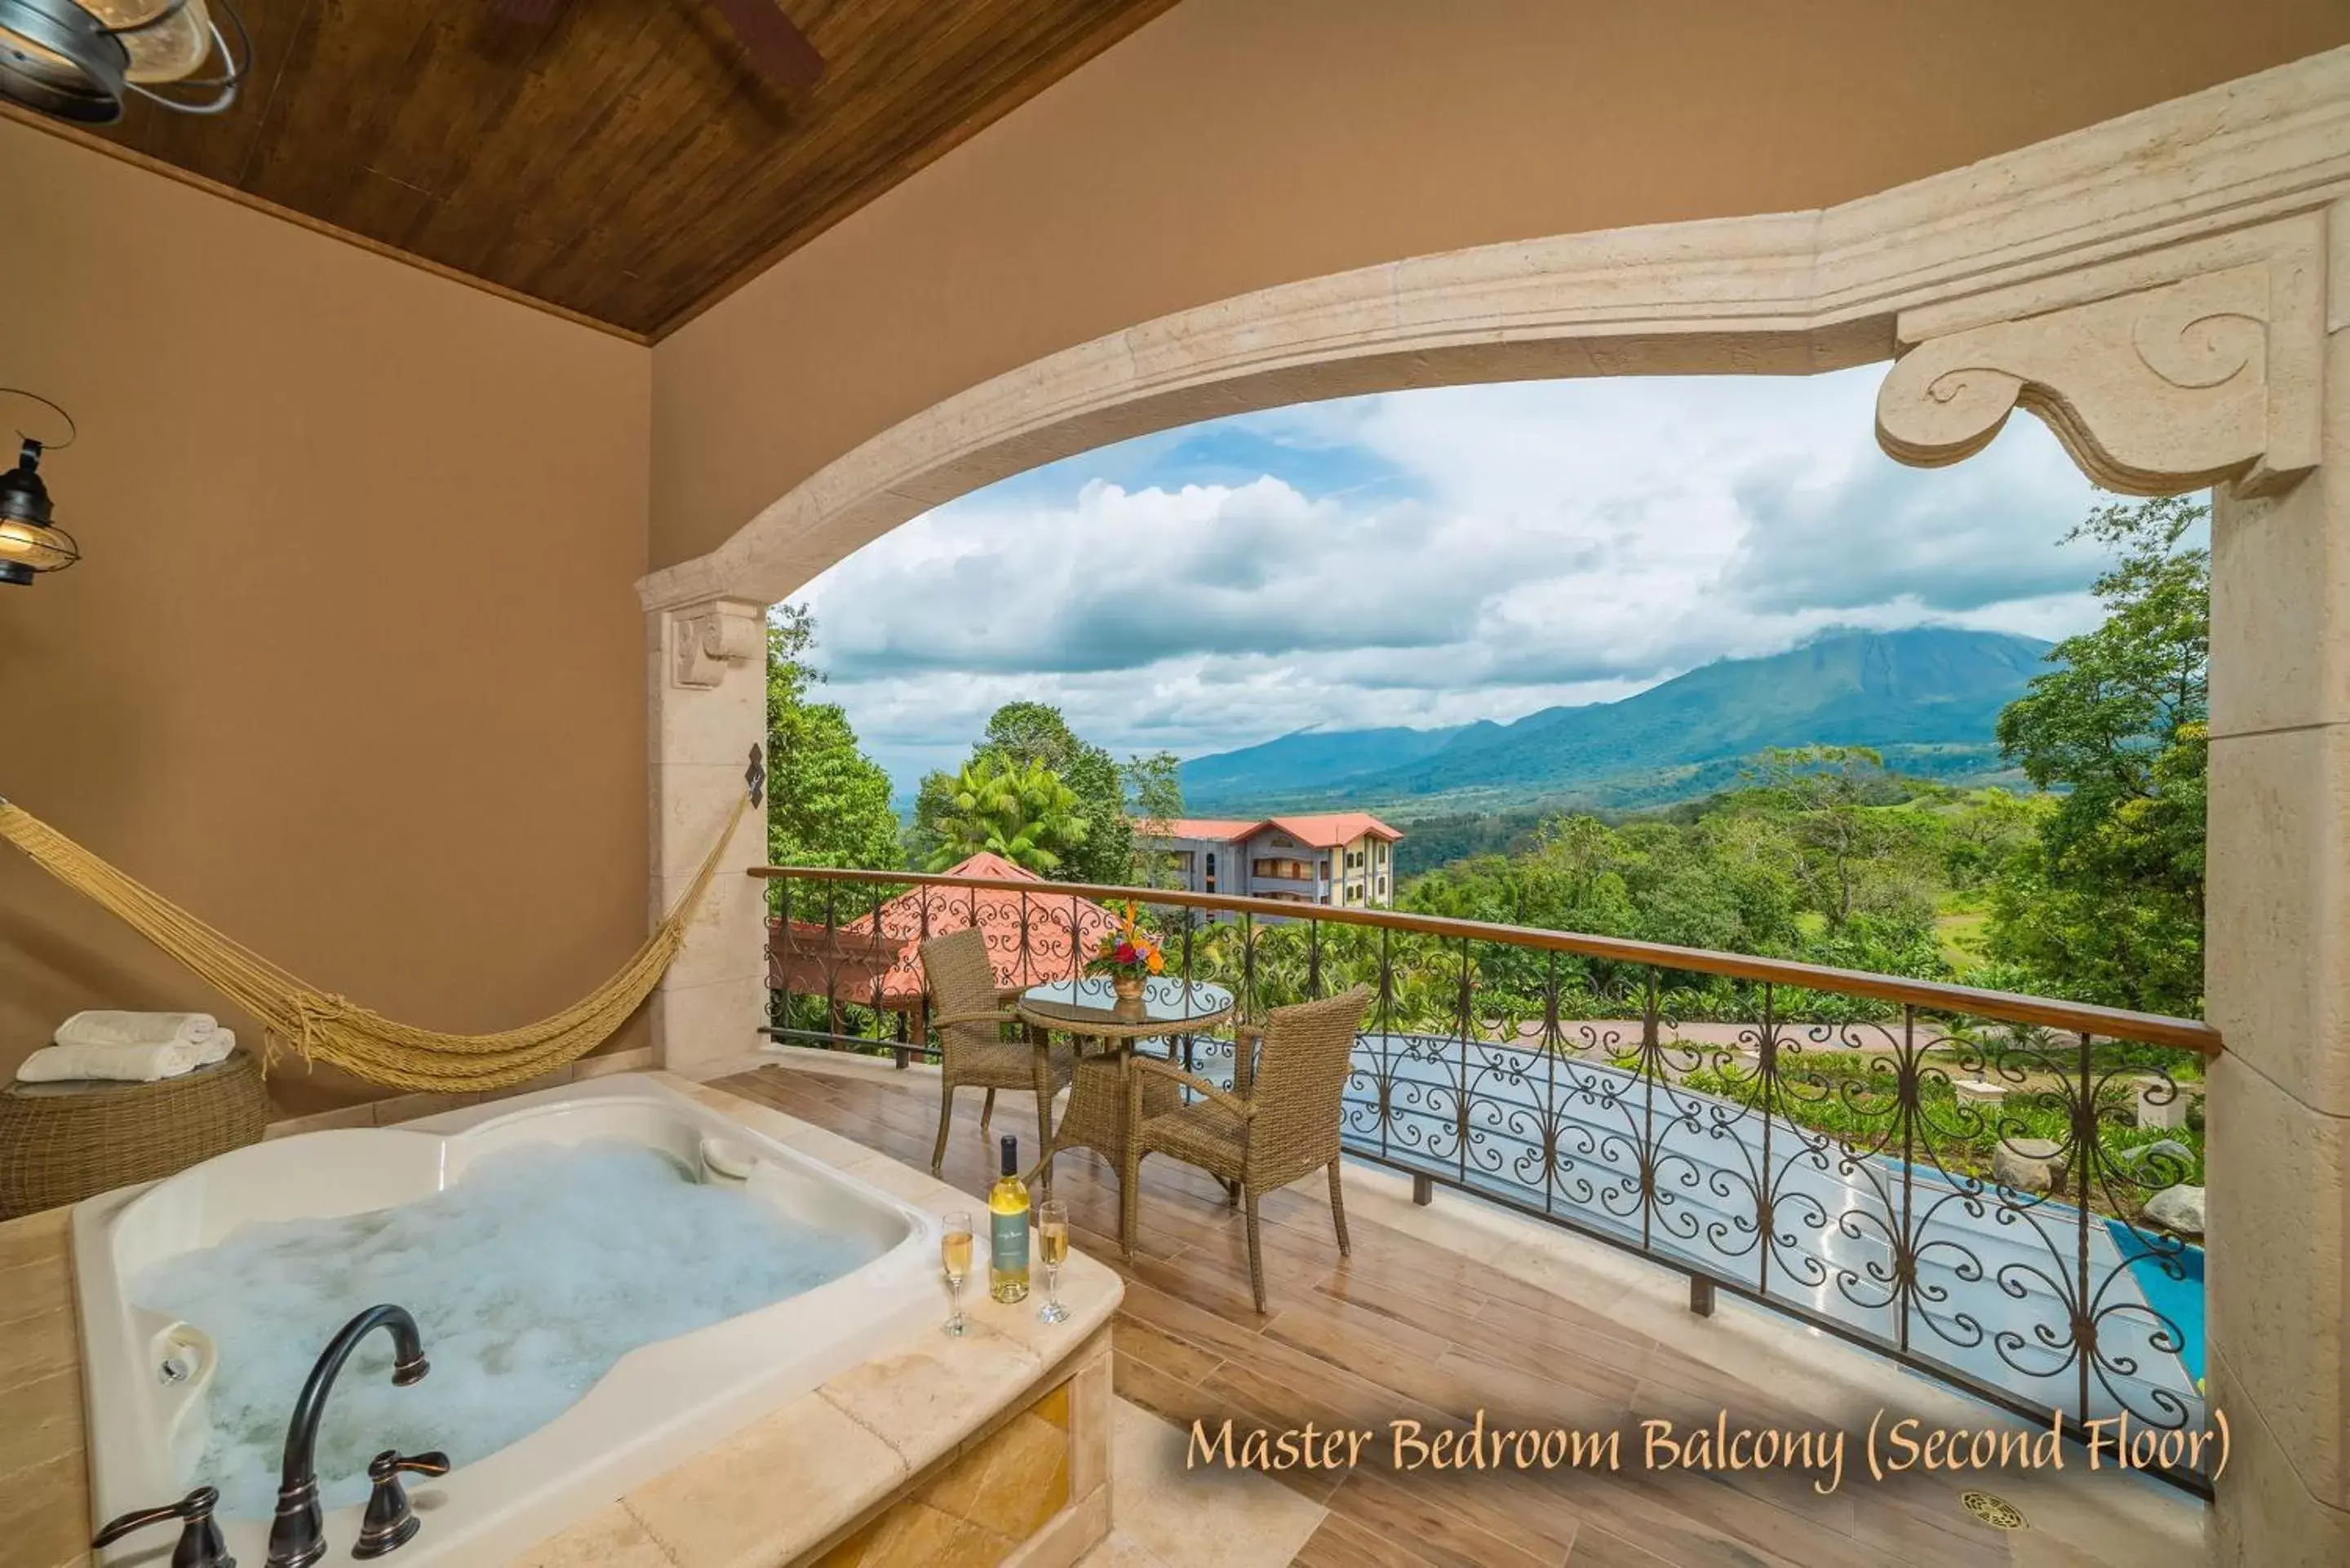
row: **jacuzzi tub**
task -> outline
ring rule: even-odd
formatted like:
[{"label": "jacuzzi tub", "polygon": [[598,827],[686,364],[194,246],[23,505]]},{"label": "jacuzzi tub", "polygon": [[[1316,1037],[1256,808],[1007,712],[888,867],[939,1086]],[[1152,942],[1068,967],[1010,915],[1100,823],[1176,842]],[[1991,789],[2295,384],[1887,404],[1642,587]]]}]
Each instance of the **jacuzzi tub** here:
[{"label": "jacuzzi tub", "polygon": [[[935,1272],[938,1221],[872,1186],[754,1132],[660,1084],[623,1075],[460,1110],[391,1128],[323,1131],[248,1147],[161,1181],[88,1199],[73,1214],[73,1253],[82,1343],[93,1509],[98,1521],[175,1500],[189,1489],[204,1438],[203,1397],[217,1362],[203,1324],[178,1322],[130,1303],[127,1285],[151,1263],[214,1244],[250,1222],[345,1215],[407,1203],[463,1180],[469,1163],[519,1145],[621,1139],[664,1150],[691,1169],[702,1168],[705,1138],[724,1140],[717,1175],[754,1160],[745,1190],[830,1233],[858,1237],[871,1261],[816,1288],[698,1330],[629,1351],[578,1402],[524,1438],[439,1480],[410,1482],[423,1530],[390,1560],[409,1568],[486,1568],[505,1560],[898,1340],[945,1310]],[[166,1563],[176,1527],[156,1527],[107,1551],[106,1563]],[[223,1520],[232,1554],[256,1568],[266,1557],[266,1520]],[[328,1563],[348,1563],[362,1511],[357,1505],[328,1510]]]}]

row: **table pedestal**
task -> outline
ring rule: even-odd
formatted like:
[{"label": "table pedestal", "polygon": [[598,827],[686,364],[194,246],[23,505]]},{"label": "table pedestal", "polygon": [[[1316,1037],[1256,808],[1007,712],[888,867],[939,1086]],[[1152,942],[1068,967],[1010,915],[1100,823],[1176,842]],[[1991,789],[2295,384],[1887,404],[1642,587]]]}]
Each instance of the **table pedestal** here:
[{"label": "table pedestal", "polygon": [[[1091,1147],[1110,1161],[1122,1179],[1128,1141],[1128,1048],[1120,1048],[1090,1055],[1080,1054],[1066,1109],[1053,1135],[1053,1152],[1077,1147]],[[1142,1113],[1145,1118],[1176,1109],[1181,1101],[1179,1085],[1153,1074],[1144,1081]]]},{"label": "table pedestal", "polygon": [[[1063,1148],[1088,1147],[1108,1159],[1122,1181],[1131,1132],[1128,1123],[1129,1060],[1138,1046],[1151,1039],[1167,1041],[1208,1031],[1233,1016],[1234,996],[1222,987],[1162,977],[1147,981],[1141,998],[1117,999],[1110,980],[1096,978],[1048,982],[1023,992],[1016,1012],[1023,1023],[1040,1032],[1062,1032],[1076,1038],[1078,1053],[1068,1105],[1057,1127],[1048,1128],[1040,1183],[1050,1191],[1053,1157]],[[1151,1074],[1143,1084],[1141,1115],[1146,1118],[1180,1108],[1182,1090],[1175,1082]]]}]

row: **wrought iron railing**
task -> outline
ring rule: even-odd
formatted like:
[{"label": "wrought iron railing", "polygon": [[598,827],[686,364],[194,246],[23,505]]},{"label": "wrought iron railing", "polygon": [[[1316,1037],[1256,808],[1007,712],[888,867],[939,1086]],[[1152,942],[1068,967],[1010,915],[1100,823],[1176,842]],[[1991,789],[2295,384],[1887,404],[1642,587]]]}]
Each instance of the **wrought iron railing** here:
[{"label": "wrought iron railing", "polygon": [[[1418,1197],[1449,1186],[1648,1256],[1689,1276],[1693,1308],[1709,1312],[1717,1289],[1763,1303],[2044,1424],[2061,1411],[2070,1435],[2118,1414],[2156,1433],[2203,1431],[2200,1250],[2147,1218],[2156,1193],[2202,1179],[2199,1070],[2221,1042],[2207,1023],[1783,961],[1417,915],[1170,891],[800,868],[761,868],[772,881],[770,1036],[783,1043],[893,1054],[900,1064],[930,1054],[916,947],[931,936],[978,925],[1006,985],[1066,980],[1127,898],[1164,939],[1170,975],[1229,986],[1246,1016],[1364,983],[1373,993],[1342,1109],[1348,1152],[1412,1175]],[[1173,1043],[1188,1065],[1212,1077],[1230,1069],[1231,1042],[1201,1036]],[[2158,1458],[2157,1474],[2208,1493],[2205,1467]]]}]

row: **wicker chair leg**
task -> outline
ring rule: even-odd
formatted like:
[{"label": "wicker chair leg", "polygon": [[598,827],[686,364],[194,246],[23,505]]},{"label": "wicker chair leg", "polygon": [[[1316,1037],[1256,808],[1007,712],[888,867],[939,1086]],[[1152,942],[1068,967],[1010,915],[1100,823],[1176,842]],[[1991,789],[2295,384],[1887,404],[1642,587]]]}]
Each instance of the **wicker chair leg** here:
[{"label": "wicker chair leg", "polygon": [[1253,1186],[1246,1187],[1244,1198],[1246,1234],[1252,1287],[1256,1313],[1262,1315],[1265,1312],[1266,1296],[1262,1261],[1257,1191]]},{"label": "wicker chair leg", "polygon": [[1351,1257],[1351,1250],[1344,1209],[1341,1179],[1341,1161],[1335,1159],[1328,1165],[1329,1197],[1338,1248],[1343,1257]]},{"label": "wicker chair leg", "polygon": [[940,1122],[930,1168],[934,1177],[940,1174],[947,1147],[951,1118],[952,1104],[956,1085],[953,1078],[941,1076]]},{"label": "wicker chair leg", "polygon": [[991,1087],[985,1090],[980,1123],[980,1130],[983,1136],[988,1132],[995,1099],[995,1090]]},{"label": "wicker chair leg", "polygon": [[1129,1148],[1121,1175],[1121,1209],[1120,1239],[1124,1255],[1130,1260],[1134,1256],[1139,1214],[1139,1175],[1144,1151]]},{"label": "wicker chair leg", "polygon": [[1238,1208],[1241,1199],[1242,1184],[1237,1181],[1222,1181],[1226,1193],[1228,1208]]}]

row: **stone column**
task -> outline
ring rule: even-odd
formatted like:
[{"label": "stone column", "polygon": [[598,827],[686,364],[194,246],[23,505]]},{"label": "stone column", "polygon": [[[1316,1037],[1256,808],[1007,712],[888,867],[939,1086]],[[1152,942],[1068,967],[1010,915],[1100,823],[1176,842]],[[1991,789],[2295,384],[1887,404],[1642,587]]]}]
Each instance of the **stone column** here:
[{"label": "stone column", "polygon": [[[649,615],[652,826],[650,916],[655,921],[682,896],[736,802],[744,796],[753,753],[765,739],[764,607],[754,601],[720,598]],[[650,1002],[655,1058],[671,1071],[699,1078],[733,1070],[764,1043],[757,1032],[765,1021],[766,939],[763,885],[742,873],[766,859],[764,809],[748,814],[734,833],[679,955]]]},{"label": "stone column", "polygon": [[1895,457],[1922,465],[1958,461],[1989,441],[2013,407],[2041,414],[2091,477],[2111,489],[2147,495],[2215,486],[2206,1012],[2226,1042],[2209,1071],[2208,1396],[2231,1442],[2211,1521],[2216,1560],[2229,1568],[2315,1568],[2350,1561],[2350,206],[2340,205],[1905,314],[1898,336],[1910,347],[1888,377],[1878,401],[1879,441]]},{"label": "stone column", "polygon": [[2219,1561],[2234,1568],[2310,1568],[2350,1563],[2350,202],[2332,211],[2322,369],[2320,459],[2316,471],[2283,493],[2258,498],[2220,487],[2214,519],[2207,1013],[2227,1042],[2209,1077],[2209,1397],[2230,1419],[2235,1453],[2220,1486],[2215,1534]]}]

